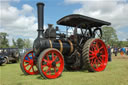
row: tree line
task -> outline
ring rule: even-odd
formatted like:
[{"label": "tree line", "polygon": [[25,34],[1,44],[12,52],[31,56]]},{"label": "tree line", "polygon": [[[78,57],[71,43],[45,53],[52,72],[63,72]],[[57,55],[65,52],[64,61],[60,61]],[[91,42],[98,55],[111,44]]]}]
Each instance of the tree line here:
[{"label": "tree line", "polygon": [[114,28],[110,27],[103,27],[102,29],[103,35],[102,40],[107,44],[105,45],[109,45],[113,47],[120,47],[118,48],[124,47],[128,47],[128,38],[124,41],[119,41],[118,36],[117,38],[116,30]]},{"label": "tree line", "polygon": [[[103,33],[102,39],[105,43],[107,45],[111,45],[109,46],[116,47],[114,46],[119,47],[128,47],[128,39],[127,37],[126,41],[119,41],[118,36],[117,38],[116,30],[114,28],[110,27],[105,27],[101,28],[102,30],[102,35]],[[9,48],[7,47],[16,48],[21,48],[19,49],[26,48],[31,48],[32,46],[32,44],[30,40],[29,39],[25,39],[19,38],[16,40],[12,39],[12,43],[13,43],[10,47],[9,42],[10,41],[6,38],[9,36],[8,34],[4,32],[0,32],[0,48]]]},{"label": "tree line", "polygon": [[32,48],[32,41],[31,43],[30,39],[25,39],[19,38],[16,40],[12,39],[12,45],[9,45],[9,41],[7,37],[10,36],[8,34],[4,32],[0,32],[0,48],[20,48],[18,49],[27,48]]}]

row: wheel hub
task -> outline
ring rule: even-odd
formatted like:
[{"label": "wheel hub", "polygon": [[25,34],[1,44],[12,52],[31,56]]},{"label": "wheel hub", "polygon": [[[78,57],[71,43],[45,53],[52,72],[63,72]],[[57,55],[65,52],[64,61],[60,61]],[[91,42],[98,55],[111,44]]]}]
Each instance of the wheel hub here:
[{"label": "wheel hub", "polygon": [[32,65],[33,65],[33,60],[30,60],[29,64]]},{"label": "wheel hub", "polygon": [[56,62],[54,62],[56,61],[52,62],[52,66],[55,67],[56,67]]},{"label": "wheel hub", "polygon": [[101,54],[99,53],[97,53],[97,57],[100,57]]}]

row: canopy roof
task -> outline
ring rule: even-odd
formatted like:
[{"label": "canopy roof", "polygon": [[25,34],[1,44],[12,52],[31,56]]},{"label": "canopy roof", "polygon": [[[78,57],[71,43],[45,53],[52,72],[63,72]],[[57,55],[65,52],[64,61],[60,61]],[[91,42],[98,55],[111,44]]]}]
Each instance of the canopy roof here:
[{"label": "canopy roof", "polygon": [[60,25],[68,26],[75,27],[86,28],[87,26],[92,27],[100,27],[104,25],[111,25],[111,23],[97,19],[96,19],[89,17],[78,14],[73,14],[66,16],[57,21],[57,24]]}]

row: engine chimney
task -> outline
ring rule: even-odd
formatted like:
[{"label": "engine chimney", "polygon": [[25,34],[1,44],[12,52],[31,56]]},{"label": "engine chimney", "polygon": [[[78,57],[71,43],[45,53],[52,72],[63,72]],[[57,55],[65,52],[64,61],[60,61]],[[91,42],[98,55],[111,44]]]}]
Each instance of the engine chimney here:
[{"label": "engine chimney", "polygon": [[38,14],[37,12],[38,16],[38,31],[37,29],[38,33],[38,37],[40,38],[43,38],[44,34],[43,35],[44,30],[43,25],[44,27],[44,3],[37,3],[37,10]]}]

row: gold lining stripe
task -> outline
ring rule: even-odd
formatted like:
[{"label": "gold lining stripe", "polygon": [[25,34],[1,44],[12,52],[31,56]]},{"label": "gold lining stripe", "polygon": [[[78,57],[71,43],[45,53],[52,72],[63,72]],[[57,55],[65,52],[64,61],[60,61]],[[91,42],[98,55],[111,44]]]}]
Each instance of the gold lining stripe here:
[{"label": "gold lining stripe", "polygon": [[60,45],[60,51],[62,54],[63,50],[63,45],[61,40],[58,40]]},{"label": "gold lining stripe", "polygon": [[52,43],[51,39],[50,41],[49,39],[50,47],[53,48]]},{"label": "gold lining stripe", "polygon": [[70,55],[73,51],[73,45],[71,41],[69,39],[68,41],[71,47],[70,51]]}]

